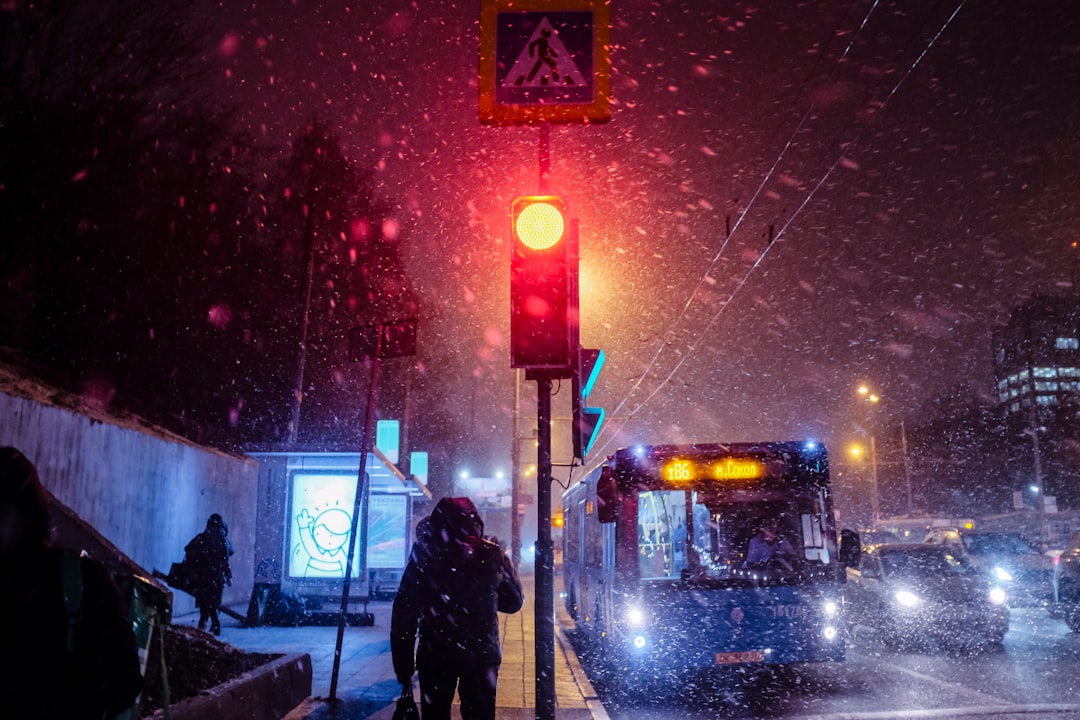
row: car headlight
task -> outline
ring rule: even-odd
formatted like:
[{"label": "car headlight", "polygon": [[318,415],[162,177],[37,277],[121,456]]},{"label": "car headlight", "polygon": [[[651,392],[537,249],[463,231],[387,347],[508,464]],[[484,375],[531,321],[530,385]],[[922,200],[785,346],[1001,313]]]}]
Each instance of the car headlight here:
[{"label": "car headlight", "polygon": [[920,603],[920,598],[915,594],[906,590],[899,590],[894,595],[896,602],[905,607],[914,607]]},{"label": "car headlight", "polygon": [[995,566],[993,570],[993,574],[996,579],[1005,582],[1011,582],[1013,579],[1010,573],[1003,568],[999,566]]},{"label": "car headlight", "polygon": [[989,593],[989,599],[992,604],[997,605],[1002,605],[1006,603],[1007,596],[1004,590],[999,587],[993,587]]},{"label": "car headlight", "polygon": [[636,607],[631,607],[626,609],[626,621],[632,626],[642,626],[645,621],[645,616],[642,610]]}]

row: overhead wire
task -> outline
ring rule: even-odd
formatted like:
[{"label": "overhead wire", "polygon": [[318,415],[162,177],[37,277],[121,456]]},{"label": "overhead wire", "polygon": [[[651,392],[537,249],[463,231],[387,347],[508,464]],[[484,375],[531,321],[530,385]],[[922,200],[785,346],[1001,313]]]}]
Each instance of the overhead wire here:
[{"label": "overhead wire", "polygon": [[[796,127],[789,135],[783,147],[749,201],[743,209],[700,279],[690,293],[673,325],[675,327],[681,324],[701,289],[705,284],[750,210],[771,178],[799,132],[805,124],[817,105],[816,99],[807,108]],[[672,334],[669,330],[646,367],[624,398],[612,412],[612,417],[618,417],[622,409],[648,376],[653,367],[657,364]],[[830,77],[834,77],[844,59],[846,58],[858,36],[869,20],[880,0],[874,0],[854,33],[838,59]],[[607,448],[619,433],[611,433],[599,450]],[[836,36],[846,17],[846,13],[830,34],[830,38]],[[640,410],[646,402],[655,395],[655,390],[646,400],[638,405],[634,412]],[[810,75],[802,84],[801,93],[805,93]],[[659,387],[663,386],[670,379],[670,375]],[[681,366],[681,361],[676,368]]]},{"label": "overhead wire", "polygon": [[[849,142],[842,145],[842,151],[761,253],[734,287],[698,337],[705,337],[708,331],[730,305],[735,296],[761,264],[773,245],[787,230],[861,139],[866,130],[873,124],[872,120]],[[675,323],[681,323],[699,291],[708,279],[736,231],[772,176],[784,156],[816,107],[816,100],[806,111],[740,216],[689,297]],[[960,0],[955,8],[889,91],[879,107],[876,119],[929,52],[962,9],[967,0]],[[698,343],[692,343],[661,382],[630,413],[630,417],[634,416],[660,392],[697,349]],[[656,364],[671,335],[670,331],[647,367],[612,413],[616,417]],[[879,1],[874,0],[837,63],[833,76],[847,55],[860,32],[864,29]],[[596,457],[615,440],[622,427],[611,433],[594,453]]]},{"label": "overhead wire", "polygon": [[[735,224],[730,230],[706,270],[689,295],[672,327],[679,326],[692,305],[695,298],[705,284],[738,228],[778,166],[784,155],[790,147],[794,138],[805,123],[817,104],[815,100],[803,115],[797,127],[789,136],[784,146],[751,199],[737,219]],[[654,365],[655,366],[668,343],[668,338],[673,336],[669,330],[646,367],[612,414],[617,414],[642,383]],[[833,76],[846,56],[859,32],[865,25],[880,0],[874,0],[862,22],[838,60]],[[835,36],[846,18],[846,11],[830,35],[830,39]],[[800,94],[805,93],[808,82],[813,70],[801,84]]]}]

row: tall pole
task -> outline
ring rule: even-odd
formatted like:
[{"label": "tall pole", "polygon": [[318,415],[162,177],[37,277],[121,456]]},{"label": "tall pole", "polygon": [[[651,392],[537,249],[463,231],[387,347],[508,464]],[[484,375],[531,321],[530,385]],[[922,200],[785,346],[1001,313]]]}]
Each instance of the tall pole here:
[{"label": "tall pole", "polygon": [[1034,482],[1036,487],[1036,499],[1039,527],[1039,541],[1045,541],[1049,539],[1049,535],[1045,513],[1045,494],[1044,482],[1041,464],[1041,453],[1038,435],[1041,424],[1038,402],[1038,388],[1035,381],[1035,372],[1032,347],[1033,341],[1031,336],[1029,319],[1026,335],[1026,350],[1027,372],[1030,391],[1030,434],[1032,441]]},{"label": "tall pole", "polygon": [[907,514],[909,517],[913,516],[913,499],[911,479],[909,455],[904,422],[902,420],[900,425],[901,431],[901,441],[905,474],[907,509]]},{"label": "tall pole", "polygon": [[538,377],[538,407],[538,458],[537,523],[535,598],[534,607],[536,687],[536,720],[554,720],[555,715],[554,656],[554,563],[551,524],[551,471],[552,467],[551,442],[551,377]]},{"label": "tall pole", "polygon": [[878,479],[878,464],[876,450],[876,439],[874,435],[870,435],[871,462],[872,466],[872,509],[874,520],[880,519],[880,499]]},{"label": "tall pole", "polygon": [[550,163],[551,159],[550,144],[550,124],[545,121],[540,123],[539,155],[538,159],[539,169],[539,190],[542,195],[548,193],[548,179],[550,172]]},{"label": "tall pole", "polygon": [[308,263],[306,271],[297,364],[291,401],[291,408],[286,445],[289,449],[294,448],[298,438],[298,430],[301,412],[306,361],[307,340],[316,250],[315,248],[314,211],[310,207],[305,223],[305,237]]},{"label": "tall pole", "polygon": [[[357,546],[366,551],[366,537],[358,538],[358,527],[362,534],[366,534],[367,522],[359,523],[360,514],[366,503],[362,504],[366,483],[366,461],[369,450],[372,445],[372,431],[374,424],[374,410],[379,374],[379,360],[384,332],[384,325],[380,323],[377,327],[377,334],[372,361],[372,368],[368,394],[355,496],[344,578],[329,698],[330,703],[336,701],[336,692],[339,673],[344,631],[346,623],[350,587],[351,571]],[[361,573],[366,572],[366,563],[361,561]]]},{"label": "tall pole", "polygon": [[511,558],[515,567],[520,570],[521,556],[521,522],[522,518],[519,512],[521,501],[521,460],[520,413],[521,375],[520,370],[514,369],[514,401],[512,423],[511,499],[512,512],[511,519]]}]

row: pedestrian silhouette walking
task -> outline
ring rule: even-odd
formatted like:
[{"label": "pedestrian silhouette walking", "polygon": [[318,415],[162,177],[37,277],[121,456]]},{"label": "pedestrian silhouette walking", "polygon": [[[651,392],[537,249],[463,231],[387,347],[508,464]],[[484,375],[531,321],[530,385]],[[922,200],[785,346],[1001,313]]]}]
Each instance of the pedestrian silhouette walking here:
[{"label": "pedestrian silhouette walking", "polygon": [[228,528],[220,514],[214,513],[208,518],[206,529],[194,537],[185,548],[185,562],[189,567],[192,578],[192,589],[197,606],[200,610],[199,629],[205,629],[209,620],[210,630],[215,636],[220,634],[219,610],[225,585],[231,585],[232,578],[229,557],[233,551],[227,538]]},{"label": "pedestrian silhouette walking", "polygon": [[[541,32],[541,36],[528,45],[529,57],[537,56],[537,60],[527,77],[527,81],[531,83],[545,63],[549,67],[553,81],[558,82],[560,78],[557,68],[556,59],[558,55],[550,45],[551,30],[545,27]],[[523,82],[521,76],[516,83],[520,86]],[[546,77],[540,81],[546,85]]]},{"label": "pedestrian silhouette walking", "polygon": [[497,612],[512,613],[519,611],[523,603],[523,589],[508,557],[498,545],[483,538],[483,523],[472,501],[467,498],[444,498],[418,527],[417,538],[394,601],[391,623],[391,649],[395,673],[399,682],[411,693],[413,670],[419,671],[422,720],[449,720],[455,691],[460,697],[461,720],[494,720],[496,687],[501,658]]}]

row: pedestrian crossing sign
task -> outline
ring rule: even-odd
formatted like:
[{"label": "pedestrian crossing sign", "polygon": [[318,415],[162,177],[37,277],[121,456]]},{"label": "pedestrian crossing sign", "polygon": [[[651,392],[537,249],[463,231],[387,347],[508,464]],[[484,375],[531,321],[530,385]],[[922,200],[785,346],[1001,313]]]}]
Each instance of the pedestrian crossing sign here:
[{"label": "pedestrian crossing sign", "polygon": [[479,82],[479,117],[484,124],[526,124],[538,122],[575,123],[605,122],[610,119],[609,0],[485,0],[482,7]]}]

